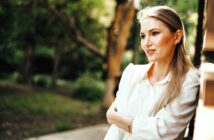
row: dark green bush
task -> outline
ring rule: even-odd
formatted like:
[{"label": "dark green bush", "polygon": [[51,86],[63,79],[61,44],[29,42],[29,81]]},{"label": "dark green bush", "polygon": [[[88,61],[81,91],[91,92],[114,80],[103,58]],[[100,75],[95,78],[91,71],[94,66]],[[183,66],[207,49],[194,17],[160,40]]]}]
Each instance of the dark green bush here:
[{"label": "dark green bush", "polygon": [[50,77],[49,77],[45,75],[38,75],[34,77],[33,80],[33,84],[39,87],[45,88],[49,87],[50,83]]},{"label": "dark green bush", "polygon": [[74,98],[87,101],[97,101],[102,100],[104,91],[104,82],[100,80],[100,79],[93,75],[89,73],[85,73],[78,79],[76,81],[73,89],[72,96]]}]

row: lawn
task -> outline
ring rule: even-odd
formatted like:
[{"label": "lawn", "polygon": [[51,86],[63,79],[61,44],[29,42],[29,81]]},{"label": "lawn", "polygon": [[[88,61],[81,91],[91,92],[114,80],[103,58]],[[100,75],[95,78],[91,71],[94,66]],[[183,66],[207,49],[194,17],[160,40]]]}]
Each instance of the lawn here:
[{"label": "lawn", "polygon": [[91,102],[84,101],[73,99],[58,92],[53,92],[49,90],[33,89],[27,89],[26,91],[24,87],[20,88],[9,87],[2,84],[0,84],[5,86],[0,87],[0,109],[1,115],[0,138],[5,140],[10,139],[21,139],[33,136],[37,136],[58,131],[62,131],[95,124],[102,123],[106,122],[105,117],[105,112],[101,110],[101,101]]}]

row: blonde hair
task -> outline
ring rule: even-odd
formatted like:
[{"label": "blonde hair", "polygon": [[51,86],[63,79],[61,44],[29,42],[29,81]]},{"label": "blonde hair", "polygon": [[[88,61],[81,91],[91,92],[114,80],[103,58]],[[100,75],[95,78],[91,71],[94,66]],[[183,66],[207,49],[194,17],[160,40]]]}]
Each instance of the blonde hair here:
[{"label": "blonde hair", "polygon": [[184,47],[185,45],[185,32],[183,24],[181,20],[176,11],[171,8],[167,6],[156,6],[152,7],[148,7],[142,10],[137,14],[137,18],[140,24],[145,18],[150,17],[152,17],[161,21],[169,28],[171,32],[175,33],[178,29],[183,31],[183,35],[181,40],[176,46],[172,60],[170,64],[170,69],[172,76],[171,80],[168,85],[165,92],[164,91],[164,96],[161,96],[159,100],[155,105],[150,115],[153,116],[162,108],[166,105],[171,103],[176,97],[178,97],[181,91],[182,84],[186,73],[187,73],[188,69],[193,67],[193,65],[189,58],[186,55]]}]

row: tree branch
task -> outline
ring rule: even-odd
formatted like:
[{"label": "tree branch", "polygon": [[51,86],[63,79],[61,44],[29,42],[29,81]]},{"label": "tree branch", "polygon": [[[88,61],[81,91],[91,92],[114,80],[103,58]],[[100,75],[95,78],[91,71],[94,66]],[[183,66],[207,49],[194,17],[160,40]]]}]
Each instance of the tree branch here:
[{"label": "tree branch", "polygon": [[48,9],[48,10],[62,21],[67,25],[69,29],[74,35],[72,36],[75,41],[80,43],[84,45],[89,51],[93,53],[97,56],[103,60],[105,59],[104,53],[103,55],[100,51],[100,50],[97,49],[96,45],[95,45],[83,36],[76,26],[75,24],[75,20],[73,16],[71,15],[70,15],[63,13],[56,8],[55,5],[50,4],[47,0],[35,0],[38,4],[38,2]]}]

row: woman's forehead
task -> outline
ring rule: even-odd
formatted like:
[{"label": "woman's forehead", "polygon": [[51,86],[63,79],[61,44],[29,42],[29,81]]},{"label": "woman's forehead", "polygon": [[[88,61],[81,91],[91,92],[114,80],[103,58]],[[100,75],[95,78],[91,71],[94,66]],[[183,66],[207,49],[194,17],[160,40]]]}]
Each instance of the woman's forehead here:
[{"label": "woman's forehead", "polygon": [[166,29],[167,28],[165,24],[161,21],[157,19],[152,17],[150,17],[143,19],[140,23],[141,27],[140,32],[148,32],[154,29]]}]

